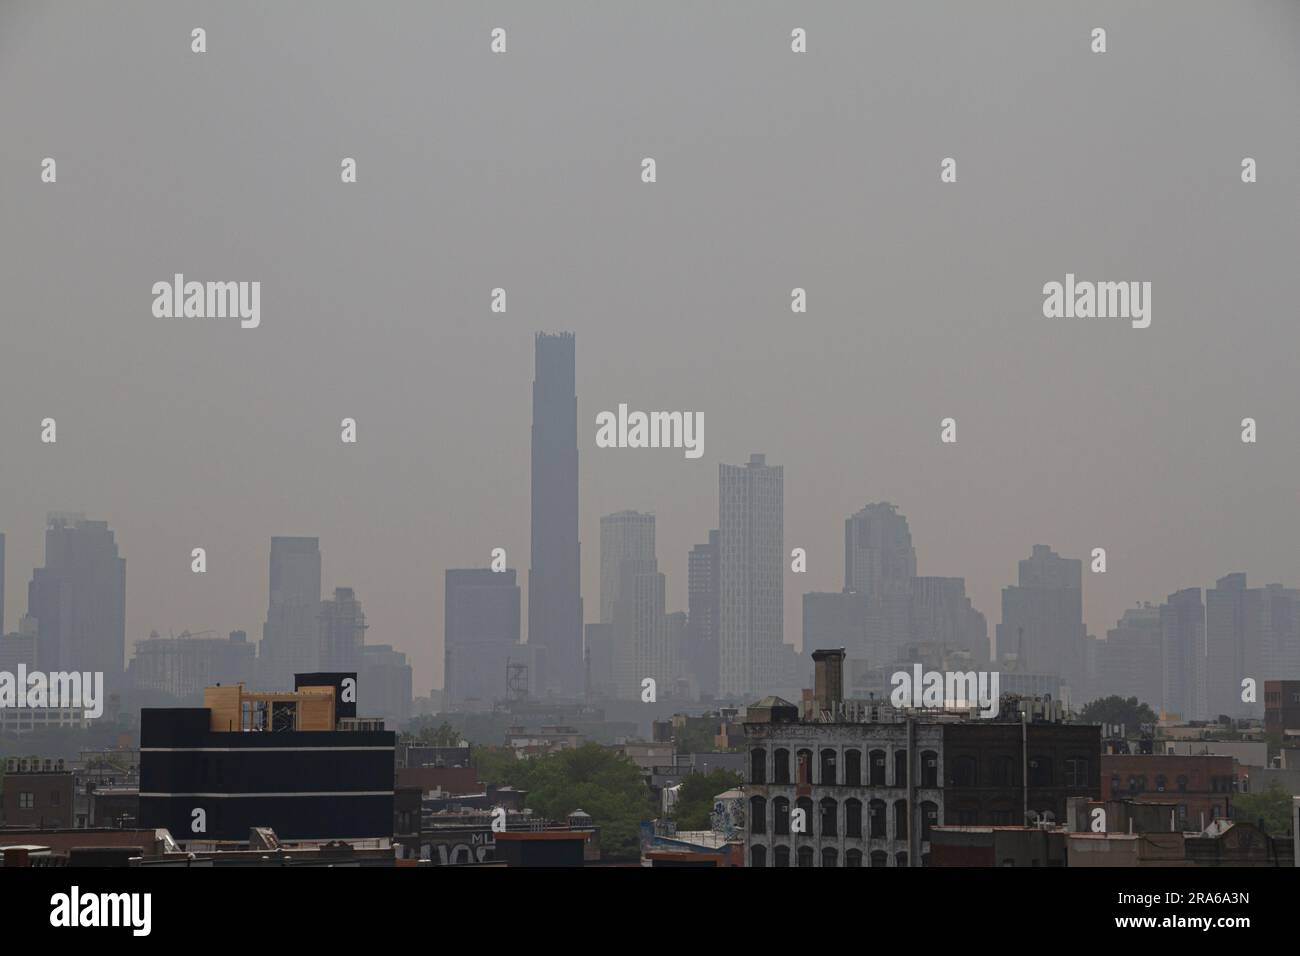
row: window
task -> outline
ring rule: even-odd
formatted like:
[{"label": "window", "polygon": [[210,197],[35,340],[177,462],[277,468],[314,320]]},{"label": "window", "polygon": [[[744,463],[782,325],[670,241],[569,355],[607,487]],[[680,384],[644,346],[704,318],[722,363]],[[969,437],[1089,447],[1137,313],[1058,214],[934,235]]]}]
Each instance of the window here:
[{"label": "window", "polygon": [[797,855],[797,866],[804,867],[810,868],[814,866],[814,852],[812,848],[808,846],[803,846],[799,848]]},{"label": "window", "polygon": [[884,750],[872,750],[869,755],[870,771],[870,786],[875,787],[883,787],[887,784],[885,778],[886,756]]},{"label": "window", "polygon": [[833,868],[838,866],[838,854],[836,849],[832,847],[825,847],[822,851],[822,867],[829,867]]},{"label": "window", "polygon": [[924,841],[930,839],[930,835],[931,827],[938,824],[938,819],[937,804],[929,801],[925,801],[920,804],[920,814],[922,826],[922,832],[921,839]]},{"label": "window", "polygon": [[835,750],[827,748],[820,751],[819,784],[832,786],[837,784],[837,755]]},{"label": "window", "polygon": [[761,796],[753,796],[750,801],[750,832],[754,834],[765,834],[766,820],[766,800]]},{"label": "window", "polygon": [[853,748],[845,752],[845,778],[844,782],[846,786],[861,786],[861,751]]},{"label": "window", "polygon": [[935,788],[939,787],[938,778],[938,754],[933,751],[924,751],[921,755],[921,787],[926,788]]},{"label": "window", "polygon": [[1015,785],[1014,774],[1014,759],[1005,755],[997,755],[992,760],[990,766],[991,783],[995,786],[1002,786],[1007,787]]},{"label": "window", "polygon": [[894,751],[894,787],[906,787],[908,784],[908,772],[907,767],[908,755],[906,750],[900,749]]},{"label": "window", "polygon": [[751,750],[751,783],[758,784],[766,784],[766,753],[764,749],[760,748],[755,748]]},{"label": "window", "polygon": [[762,845],[753,845],[750,850],[750,865],[753,867],[761,868],[766,866],[766,847]]},{"label": "window", "polygon": [[871,801],[869,805],[869,837],[875,839],[886,839],[886,804],[881,800],[877,799]]},{"label": "window", "polygon": [[1122,782],[1121,778],[1117,773],[1111,776],[1110,785],[1110,792],[1112,796],[1117,795],[1122,786]]},{"label": "window", "polygon": [[813,755],[811,750],[803,749],[799,749],[796,755],[798,769],[797,783],[803,785],[809,785],[813,782],[811,776],[812,772]]},{"label": "window", "polygon": [[851,798],[845,801],[845,835],[850,838],[862,838],[862,805],[859,800]]},{"label": "window", "polygon": [[837,802],[833,799],[828,797],[821,800],[820,836],[838,836],[837,821],[837,815],[838,809]]},{"label": "window", "polygon": [[1051,787],[1053,782],[1053,770],[1051,758],[1045,755],[1038,755],[1029,760],[1029,787]]},{"label": "window", "polygon": [[778,797],[773,800],[773,835],[790,835],[790,805],[789,800],[783,797]]},{"label": "window", "polygon": [[1166,775],[1160,774],[1156,778],[1156,786],[1157,792],[1165,792],[1167,781]]},{"label": "window", "polygon": [[974,757],[967,755],[955,757],[951,762],[952,772],[951,785],[955,787],[975,787],[977,783],[977,762]]},{"label": "window", "polygon": [[773,866],[779,868],[788,868],[790,865],[790,848],[786,846],[776,846],[773,851]]},{"label": "window", "polygon": [[899,800],[894,803],[895,829],[894,840],[908,840],[908,835],[907,802],[904,800]]},{"label": "window", "polygon": [[773,782],[777,784],[789,784],[791,781],[790,777],[789,750],[782,748],[774,750]]},{"label": "window", "polygon": [[871,852],[870,859],[870,867],[888,867],[888,855],[883,851],[878,851]]},{"label": "window", "polygon": [[19,809],[34,809],[34,793],[28,792],[19,792]]},{"label": "window", "polygon": [[857,849],[849,849],[845,855],[845,868],[861,868],[863,857],[862,851]]},{"label": "window", "polygon": [[906,852],[900,852],[896,854],[896,866],[901,867],[906,867],[908,864],[908,856]]},{"label": "window", "polygon": [[809,836],[814,822],[814,809],[812,800],[807,796],[798,798],[796,802],[796,809],[802,812],[802,823],[798,833]]},{"label": "window", "polygon": [[1085,788],[1089,786],[1089,762],[1086,758],[1074,757],[1065,759],[1065,785],[1070,788]]}]

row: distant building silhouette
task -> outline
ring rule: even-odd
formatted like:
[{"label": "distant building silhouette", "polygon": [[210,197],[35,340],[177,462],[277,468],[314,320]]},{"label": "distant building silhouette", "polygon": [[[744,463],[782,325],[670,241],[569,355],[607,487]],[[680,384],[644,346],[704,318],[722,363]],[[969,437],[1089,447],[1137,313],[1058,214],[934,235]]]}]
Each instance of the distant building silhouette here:
[{"label": "distant building silhouette", "polygon": [[119,556],[114,534],[105,521],[89,521],[79,514],[55,514],[48,516],[45,545],[45,566],[34,570],[28,593],[28,614],[37,621],[37,667],[47,670],[103,671],[107,688],[120,688],[124,678],[125,636],[125,560]]},{"label": "distant building silhouette", "polygon": [[703,696],[715,697],[718,693],[719,679],[720,575],[719,562],[719,530],[710,530],[708,542],[694,546],[688,557],[688,666],[694,677],[699,693]]},{"label": "distant building silhouette", "polygon": [[444,709],[449,710],[488,710],[498,700],[506,697],[507,659],[522,660],[526,647],[520,644],[520,593],[514,568],[497,573],[487,568],[474,569],[448,569],[445,573],[444,625]]},{"label": "distant building silhouette", "polygon": [[611,625],[613,683],[617,697],[635,700],[641,693],[643,679],[652,678],[656,683],[656,693],[667,689],[675,676],[676,640],[665,619],[665,577],[658,569],[655,551],[655,520],[653,514],[624,511],[601,518],[601,597],[602,623]]},{"label": "distant building silhouette", "polygon": [[1022,656],[1027,653],[1030,666],[1035,673],[1060,675],[1073,690],[1082,686],[1086,676],[1084,672],[1084,643],[1087,636],[1082,614],[1082,560],[1063,558],[1046,545],[1034,545],[1030,557],[1019,562],[1019,585],[1005,587],[1002,592],[1002,621],[997,630],[997,650],[999,655],[1014,652]]},{"label": "distant building silhouette", "polygon": [[1189,588],[1173,593],[1160,608],[1162,647],[1163,692],[1160,710],[1166,713],[1179,715],[1185,720],[1202,719],[1208,716],[1206,693],[1205,609],[1200,588]]},{"label": "distant building silhouette", "polygon": [[318,669],[326,671],[346,671],[353,672],[361,670],[366,626],[365,616],[352,588],[335,588],[333,599],[327,599],[320,602],[319,629],[320,635]]},{"label": "distant building silhouette", "polygon": [[318,537],[273,537],[271,541],[268,611],[259,652],[259,685],[268,689],[289,686],[297,672],[310,672],[318,669],[321,601],[321,559]]},{"label": "distant building silhouette", "polygon": [[719,692],[722,697],[762,696],[776,682],[783,637],[783,591],[785,560],[783,534],[783,466],[768,466],[763,454],[752,454],[746,466],[719,465],[720,624],[719,629]]},{"label": "distant building silhouette", "polygon": [[580,591],[580,544],[578,538],[578,470],[575,338],[572,333],[538,334],[535,341],[531,476],[531,559],[529,575],[528,642],[535,652],[534,667],[541,670],[539,687],[575,698],[584,690],[582,597]]}]

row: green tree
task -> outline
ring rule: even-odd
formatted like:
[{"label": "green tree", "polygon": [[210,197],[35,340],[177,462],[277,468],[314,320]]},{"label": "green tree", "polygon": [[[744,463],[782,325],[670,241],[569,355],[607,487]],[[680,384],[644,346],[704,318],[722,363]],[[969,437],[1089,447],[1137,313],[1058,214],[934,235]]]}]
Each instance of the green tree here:
[{"label": "green tree", "polygon": [[507,747],[480,746],[473,747],[471,761],[480,782],[498,785],[509,785],[508,782],[518,761],[513,750]]},{"label": "green tree", "polygon": [[1270,835],[1282,835],[1291,832],[1291,814],[1292,798],[1290,793],[1275,780],[1263,791],[1235,795],[1232,808],[1232,818],[1237,821],[1261,824]]},{"label": "green tree", "polygon": [[1079,714],[1080,721],[1084,723],[1096,723],[1123,724],[1127,733],[1136,733],[1142,723],[1155,724],[1158,718],[1154,711],[1135,697],[1125,699],[1117,695],[1096,699],[1083,707]]},{"label": "green tree", "polygon": [[458,747],[463,739],[460,731],[444,720],[435,727],[435,718],[430,715],[422,715],[408,722],[404,736],[408,741],[431,746],[444,747]]},{"label": "green tree", "polygon": [[740,785],[743,781],[742,774],[723,769],[716,769],[706,774],[693,772],[682,781],[677,802],[673,809],[672,817],[680,830],[705,830],[711,827],[710,814],[713,808],[713,798],[718,794]]},{"label": "green tree", "polygon": [[639,858],[640,824],[655,815],[650,792],[637,766],[624,756],[597,744],[589,743],[580,747],[516,762],[505,771],[507,784],[527,791],[526,805],[547,819],[560,823],[575,809],[583,809],[600,829],[602,857],[613,860],[631,861]]}]

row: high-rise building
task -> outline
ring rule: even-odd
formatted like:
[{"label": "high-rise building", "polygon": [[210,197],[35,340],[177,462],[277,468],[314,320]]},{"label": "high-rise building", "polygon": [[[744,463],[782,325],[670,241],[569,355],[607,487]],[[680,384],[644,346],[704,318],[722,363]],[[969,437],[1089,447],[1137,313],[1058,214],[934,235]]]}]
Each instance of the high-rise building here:
[{"label": "high-rise building", "polygon": [[1205,610],[1200,588],[1188,588],[1171,594],[1159,610],[1162,641],[1162,676],[1163,690],[1161,708],[1163,713],[1180,716],[1184,720],[1202,719],[1207,716],[1206,683]]},{"label": "high-rise building", "polygon": [[507,662],[521,660],[524,648],[520,643],[520,593],[514,568],[499,572],[482,569],[448,569],[445,574],[444,625],[444,707],[448,710],[485,710],[507,695]]},{"label": "high-rise building", "polygon": [[321,557],[318,537],[272,537],[270,554],[268,611],[259,652],[259,683],[267,689],[290,685],[296,672],[310,672],[318,669],[321,598]]},{"label": "high-rise building", "polygon": [[1000,657],[1010,653],[1028,656],[1027,667],[1036,673],[1059,675],[1072,687],[1080,687],[1084,677],[1084,644],[1086,632],[1082,614],[1082,561],[1063,558],[1046,545],[1034,545],[1030,557],[1019,562],[1019,585],[1005,587],[1002,592],[1002,620],[997,629],[997,652]]},{"label": "high-rise building", "polygon": [[752,454],[746,466],[719,465],[719,557],[720,603],[719,628],[719,692],[722,697],[764,696],[775,680],[783,634],[783,467],[767,465],[764,454]]},{"label": "high-rise building", "polygon": [[1124,698],[1135,697],[1158,712],[1163,698],[1162,634],[1160,608],[1147,604],[1126,610],[1099,649],[1099,660],[1094,697],[1117,695]]},{"label": "high-rise building", "polygon": [[1205,595],[1205,684],[1207,717],[1226,715],[1237,717],[1263,716],[1262,701],[1252,704],[1241,702],[1242,678],[1250,677],[1258,681],[1263,659],[1263,591],[1247,588],[1246,573],[1233,573],[1218,579],[1214,588],[1207,589]]},{"label": "high-rise building", "polygon": [[390,645],[369,645],[362,648],[358,690],[358,705],[366,714],[384,718],[387,727],[399,729],[411,718],[412,690],[412,670],[404,653],[397,651]]},{"label": "high-rise building", "polygon": [[616,696],[633,700],[641,694],[644,679],[653,678],[656,688],[667,688],[675,678],[675,655],[665,619],[665,576],[658,570],[655,552],[654,515],[626,511],[601,518],[601,609],[611,627],[613,680]]},{"label": "high-rise building", "polygon": [[845,521],[845,590],[863,595],[867,602],[866,632],[871,658],[887,658],[904,650],[911,640],[912,581],[917,571],[917,560],[906,518],[897,512],[897,507],[887,501],[867,505]]},{"label": "high-rise building", "polygon": [[693,546],[688,559],[688,648],[687,665],[692,672],[699,692],[703,696],[713,697],[718,694],[720,587],[719,556],[719,532],[711,529],[708,542]]},{"label": "high-rise building", "polygon": [[655,561],[655,515],[627,510],[602,517],[600,523],[600,623],[612,623],[615,603],[618,599],[621,576],[621,566],[624,561]]},{"label": "high-rise building", "polygon": [[48,517],[45,544],[45,567],[35,569],[28,593],[29,615],[37,621],[37,665],[46,670],[104,672],[106,687],[120,688],[124,673],[125,639],[125,560],[119,556],[114,534],[103,521],[88,521],[80,514],[53,514]]},{"label": "high-rise building", "polygon": [[351,588],[335,588],[333,599],[327,599],[320,602],[319,632],[320,636],[318,668],[325,671],[357,671],[361,669],[365,634],[367,627],[361,605]]},{"label": "high-rise building", "polygon": [[909,620],[909,643],[928,642],[970,652],[972,661],[979,664],[987,663],[990,658],[987,623],[983,614],[974,608],[965,591],[964,578],[917,576],[911,580],[911,608]]},{"label": "high-rise building", "polygon": [[5,616],[4,612],[5,608],[5,537],[3,533],[0,533],[0,635],[5,634]]},{"label": "high-rise building", "polygon": [[580,544],[578,538],[578,469],[575,337],[572,333],[537,334],[535,342],[535,374],[533,394],[531,481],[531,559],[529,575],[528,642],[541,653],[534,661],[544,661],[545,674],[537,675],[540,688],[573,697],[583,692],[583,617],[580,587]]},{"label": "high-rise building", "polygon": [[203,689],[212,685],[251,682],[254,674],[256,650],[243,631],[231,632],[228,638],[193,635],[186,631],[175,637],[160,637],[155,630],[147,640],[137,641],[129,669],[132,687],[166,694],[180,701],[201,701]]}]

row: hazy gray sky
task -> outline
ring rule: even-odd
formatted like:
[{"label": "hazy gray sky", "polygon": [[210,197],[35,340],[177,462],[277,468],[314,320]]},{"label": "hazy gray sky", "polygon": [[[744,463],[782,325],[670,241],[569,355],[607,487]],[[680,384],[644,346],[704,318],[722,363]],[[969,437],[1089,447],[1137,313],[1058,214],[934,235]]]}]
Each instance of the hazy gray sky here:
[{"label": "hazy gray sky", "polygon": [[[717,467],[760,451],[785,468],[785,546],[808,549],[809,573],[786,576],[786,639],[799,643],[801,593],[841,587],[843,519],[868,501],[891,500],[908,516],[922,574],[961,576],[994,630],[1003,587],[1036,542],[1075,558],[1106,546],[1109,573],[1084,575],[1086,623],[1101,636],[1127,606],[1243,569],[1254,583],[1300,584],[1300,383],[1295,276],[1300,237],[1300,6],[1293,3],[224,3],[0,3],[0,531],[8,533],[7,626],[17,623],[49,510],[81,510],[112,525],[128,568],[128,647],[151,630],[243,629],[261,638],[271,535],[319,535],[325,587],[354,586],[368,616],[370,643],[391,643],[412,656],[418,694],[441,682],[442,577],[445,567],[484,566],[499,545],[527,581],[533,332],[577,332],[584,599],[590,620],[598,606],[599,516],[626,508],[654,511],[670,609],[686,607],[686,553],[717,524]],[[1152,324],[1042,318],[1042,285],[1070,271],[1081,279],[1152,281]],[[150,286],[179,272],[194,280],[261,280],[261,328],[244,331],[236,320],[154,318]],[[618,406],[704,412],[706,451],[596,449],[594,417]],[[489,30],[507,28],[509,53],[489,53]],[[958,444],[939,443],[942,417],[958,419]],[[339,183],[343,156],[358,159],[358,184]],[[789,311],[792,287],[808,289],[808,315]],[[359,443],[341,444],[339,421],[357,418]],[[508,289],[509,313],[488,311],[494,286]],[[1239,441],[1244,416],[1258,419],[1259,444]],[[1258,160],[1259,183],[1240,182],[1242,156]],[[791,28],[808,30],[808,54],[790,53]],[[58,444],[39,443],[43,417],[58,420]],[[208,549],[208,574],[189,571],[194,546]],[[1094,26],[1108,29],[1108,53],[1089,52]],[[943,157],[957,158],[957,183],[938,182]],[[658,183],[639,182],[644,156],[658,160]],[[190,53],[194,26],[208,30],[208,53]],[[43,157],[57,159],[58,183],[40,183]]]}]

